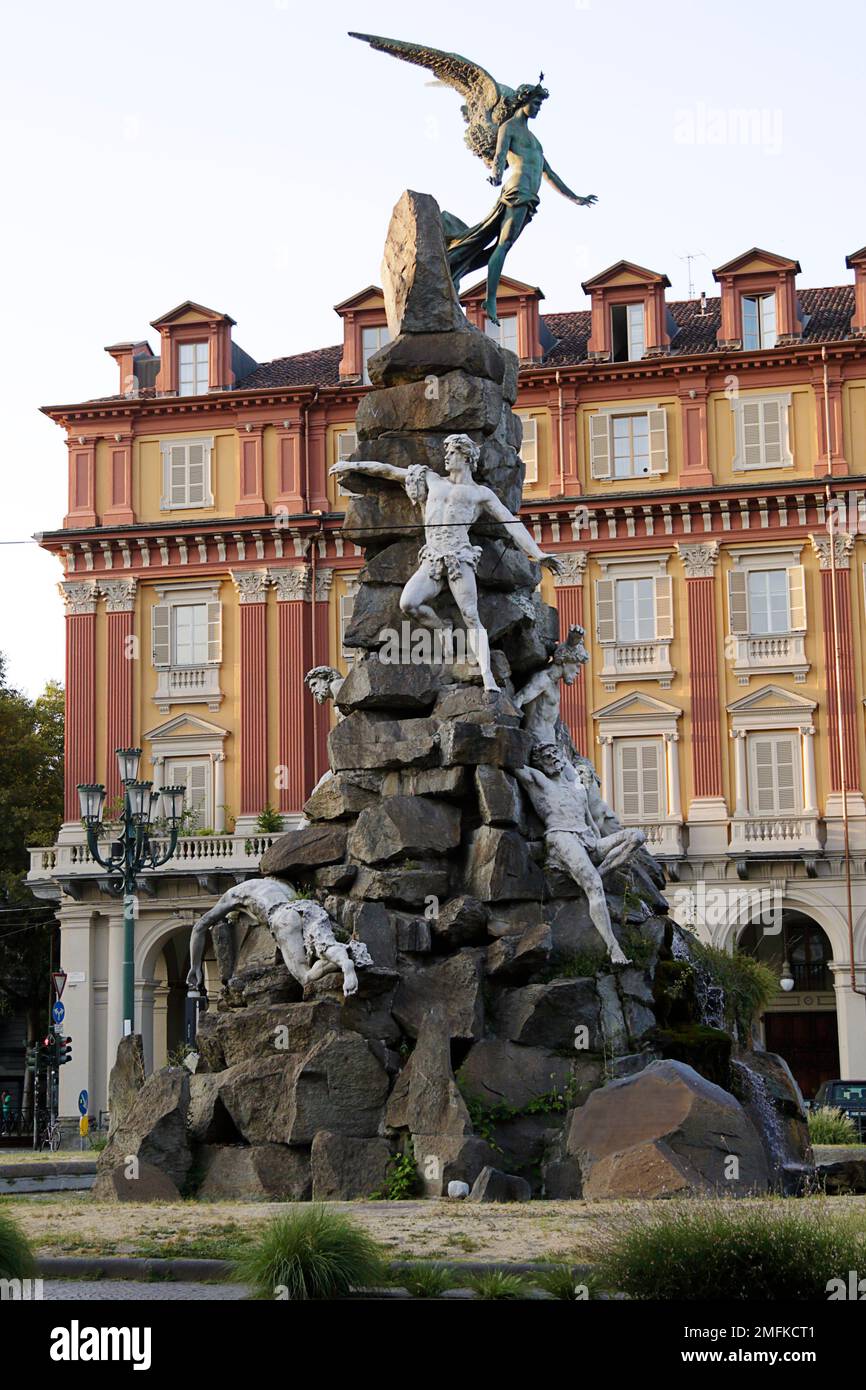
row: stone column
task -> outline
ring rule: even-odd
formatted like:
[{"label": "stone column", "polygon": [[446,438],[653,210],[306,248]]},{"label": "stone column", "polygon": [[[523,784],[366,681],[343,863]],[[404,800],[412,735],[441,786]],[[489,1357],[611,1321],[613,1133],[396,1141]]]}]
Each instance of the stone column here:
[{"label": "stone column", "polygon": [[[329,639],[330,617],[329,597],[333,581],[334,570],[329,567],[313,567],[314,585],[311,595],[312,610],[311,655],[313,665],[330,664],[331,660]],[[313,700],[314,751],[313,786],[328,768],[327,744],[331,721],[331,704],[319,705]]]},{"label": "stone column", "polygon": [[107,662],[106,701],[105,781],[108,801],[120,795],[121,787],[115,753],[118,748],[133,746],[133,675],[136,656],[133,629],[137,582],[132,576],[126,578],[102,580],[100,587],[106,602],[106,658]]},{"label": "stone column", "polygon": [[[561,640],[566,637],[570,628],[577,623],[584,628],[584,578],[588,559],[586,551],[576,551],[559,556],[563,567],[561,573],[554,576]],[[580,672],[572,686],[560,685],[560,701],[561,717],[569,729],[576,747],[582,755],[588,756],[587,707],[587,688],[589,663]]]},{"label": "stone column", "polygon": [[306,620],[309,614],[310,575],[308,566],[303,564],[269,571],[277,595],[279,644],[280,698],[278,729],[278,759],[281,770],[278,785],[278,809],[284,814],[300,812],[311,785],[314,758],[313,699],[302,680],[311,666],[311,628]]},{"label": "stone column", "polygon": [[802,729],[802,746],[804,777],[804,815],[813,816],[817,814],[817,789],[814,741],[816,730],[814,726]]},{"label": "stone column", "polygon": [[601,773],[601,787],[602,797],[609,806],[614,807],[614,776],[613,737],[609,735],[600,735],[597,740],[602,750],[600,775]]},{"label": "stone column", "polygon": [[[109,1075],[116,1059],[117,1046],[123,1035],[124,1012],[123,1003],[124,930],[122,901],[105,910],[108,934],[107,971],[108,989],[107,993],[105,1074],[101,1081],[104,1085],[105,1104],[107,1105]],[[136,917],[136,929],[139,924]]]},{"label": "stone column", "polygon": [[213,755],[214,771],[214,830],[222,834],[225,830],[225,767],[226,757],[224,752],[220,751]]},{"label": "stone column", "polygon": [[811,535],[810,540],[820,566],[821,577],[823,649],[827,695],[827,738],[829,757],[829,793],[825,800],[828,849],[841,849],[844,840],[842,822],[842,772],[839,753],[839,722],[841,717],[845,780],[851,846],[861,849],[866,846],[866,806],[861,789],[858,738],[859,717],[857,707],[850,574],[850,559],[854,544],[854,536],[841,532],[833,535],[838,629],[839,681],[837,685],[836,650],[833,617],[833,571],[831,567],[830,535]]},{"label": "stone column", "polygon": [[722,714],[716,624],[715,571],[719,555],[718,542],[712,541],[697,544],[677,543],[677,550],[683,563],[687,590],[689,670],[691,699],[692,796],[687,819],[696,829],[690,833],[690,846],[701,851],[723,851],[727,845],[727,808],[724,796],[721,748]]},{"label": "stone column", "polygon": [[74,580],[61,583],[60,588],[66,607],[66,681],[65,698],[64,821],[74,833],[71,838],[81,839],[80,811],[77,787],[79,783],[92,783],[97,780],[96,753],[96,607],[99,590],[96,580]]},{"label": "stone column", "polygon": [[674,732],[664,734],[665,745],[668,794],[668,801],[667,814],[674,819],[682,819],[682,808],[678,748],[679,734]]},{"label": "stone column", "polygon": [[[835,990],[839,1041],[840,1077],[858,1077],[866,1075],[866,996],[851,990],[850,967],[847,959],[831,965]],[[859,963],[856,974],[858,990],[866,989],[866,968]]]},{"label": "stone column", "polygon": [[748,814],[748,786],[747,777],[746,730],[735,730],[730,733],[730,738],[734,741],[735,751],[735,816],[740,819]]},{"label": "stone column", "polygon": [[244,833],[253,828],[257,816],[269,802],[271,796],[267,750],[267,660],[266,631],[268,573],[266,569],[230,571],[238,593],[240,617],[240,757],[241,761],[239,832]]}]

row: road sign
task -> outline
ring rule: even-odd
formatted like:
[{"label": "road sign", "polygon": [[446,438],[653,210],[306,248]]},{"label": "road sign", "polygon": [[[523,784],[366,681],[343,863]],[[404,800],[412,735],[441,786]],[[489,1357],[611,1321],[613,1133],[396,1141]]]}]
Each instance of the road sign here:
[{"label": "road sign", "polygon": [[52,1012],[52,1017],[55,1024],[62,1024],[65,1016],[65,1007],[59,1000],[53,1005]]},{"label": "road sign", "polygon": [[52,972],[52,978],[57,1001],[61,999],[67,980],[67,973],[61,969],[57,971]]},{"label": "road sign", "polygon": [[84,1089],[79,1093],[78,1104],[79,1111],[81,1115],[86,1115],[88,1110],[89,1100],[88,1091]]},{"label": "road sign", "polygon": [[79,1132],[81,1137],[83,1138],[87,1136],[89,1131],[89,1119],[85,1113],[81,1118],[79,1124]]}]

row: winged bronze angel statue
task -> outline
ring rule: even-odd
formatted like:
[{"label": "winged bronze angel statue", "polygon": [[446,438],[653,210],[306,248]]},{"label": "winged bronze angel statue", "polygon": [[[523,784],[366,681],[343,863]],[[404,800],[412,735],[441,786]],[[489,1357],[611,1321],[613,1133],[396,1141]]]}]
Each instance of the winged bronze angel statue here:
[{"label": "winged bronze angel statue", "polygon": [[368,43],[371,47],[430,70],[440,83],[456,89],[466,100],[461,110],[468,128],[464,137],[469,148],[491,168],[489,182],[502,190],[492,210],[482,221],[470,227],[450,213],[443,212],[448,262],[455,285],[468,273],[487,265],[486,315],[494,323],[498,323],[496,304],[498,287],[506,255],[538,208],[541,179],[546,178],[563,196],[584,207],[597,202],[596,195],[577,196],[547,163],[541,144],[529,128],[528,121],[536,116],[549,92],[540,84],[523,84],[515,90],[496,81],[483,67],[461,56],[410,42],[353,32],[349,35]]}]

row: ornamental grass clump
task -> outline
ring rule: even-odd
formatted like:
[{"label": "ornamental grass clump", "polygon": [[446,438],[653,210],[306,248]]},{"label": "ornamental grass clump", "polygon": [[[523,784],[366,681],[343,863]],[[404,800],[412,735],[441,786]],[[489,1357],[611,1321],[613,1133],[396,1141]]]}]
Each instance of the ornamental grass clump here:
[{"label": "ornamental grass clump", "polygon": [[29,1242],[20,1227],[10,1214],[0,1210],[0,1279],[21,1279],[32,1278],[36,1272],[36,1263]]},{"label": "ornamental grass clump", "polygon": [[250,1286],[256,1298],[297,1301],[340,1299],[359,1288],[381,1285],[386,1279],[382,1251],[374,1240],[342,1214],[322,1206],[311,1206],[274,1220],[239,1258],[236,1265],[237,1278]]},{"label": "ornamental grass clump", "polygon": [[819,1145],[857,1145],[859,1141],[858,1129],[852,1117],[840,1109],[832,1106],[820,1106],[808,1113],[808,1126],[811,1143]]},{"label": "ornamental grass clump", "polygon": [[665,1210],[631,1217],[631,1224],[597,1238],[590,1257],[595,1260],[598,1280],[604,1288],[640,1300],[705,1301],[712,1300],[827,1300],[830,1281],[847,1278],[850,1270],[866,1271],[866,1222],[861,1214],[836,1214],[826,1202],[794,1207],[781,1202],[736,1202],[712,1199],[666,1205]]}]

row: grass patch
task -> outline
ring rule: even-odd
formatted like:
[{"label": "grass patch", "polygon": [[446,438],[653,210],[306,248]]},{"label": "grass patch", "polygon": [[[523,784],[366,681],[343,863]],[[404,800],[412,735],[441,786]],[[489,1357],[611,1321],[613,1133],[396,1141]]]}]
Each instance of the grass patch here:
[{"label": "grass patch", "polygon": [[838,1216],[823,1203],[806,1210],[779,1203],[747,1205],[716,1200],[666,1205],[665,1210],[632,1216],[630,1226],[597,1236],[592,1247],[600,1286],[640,1300],[703,1301],[717,1300],[778,1301],[826,1300],[829,1280],[847,1277],[848,1270],[866,1267],[866,1227],[862,1218]]},{"label": "grass patch", "polygon": [[466,1280],[465,1286],[474,1290],[481,1300],[520,1300],[526,1297],[528,1289],[526,1281],[520,1276],[498,1270],[472,1276]]},{"label": "grass patch", "polygon": [[35,1262],[30,1244],[17,1222],[8,1211],[0,1210],[0,1278],[9,1279],[24,1279],[34,1277],[36,1270]]},{"label": "grass patch", "polygon": [[456,1286],[459,1281],[458,1275],[452,1268],[432,1265],[419,1265],[410,1271],[401,1271],[394,1274],[394,1282],[407,1289],[416,1298],[437,1298],[448,1289]]},{"label": "grass patch", "polygon": [[824,1145],[859,1145],[859,1131],[852,1117],[840,1109],[832,1106],[821,1106],[808,1112],[808,1124],[810,1139],[813,1144]]},{"label": "grass patch", "polygon": [[254,1238],[248,1249],[241,1254],[235,1265],[236,1278],[251,1286],[256,1297],[263,1299],[283,1299],[295,1301],[339,1299],[346,1296],[355,1288],[381,1284],[386,1278],[382,1249],[374,1240],[345,1216],[321,1206],[311,1207],[276,1219]]},{"label": "grass patch", "polygon": [[548,1269],[533,1273],[533,1283],[548,1293],[554,1298],[561,1301],[584,1301],[586,1296],[584,1290],[589,1291],[591,1284],[590,1278],[577,1275],[570,1264],[563,1263],[551,1263]]}]

